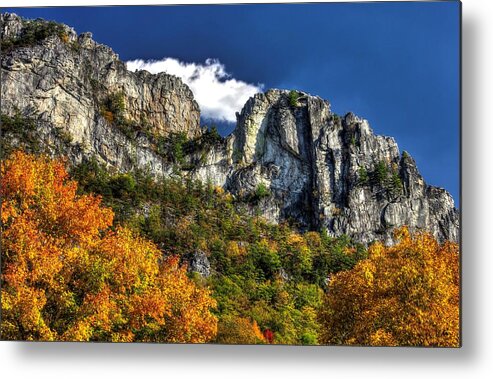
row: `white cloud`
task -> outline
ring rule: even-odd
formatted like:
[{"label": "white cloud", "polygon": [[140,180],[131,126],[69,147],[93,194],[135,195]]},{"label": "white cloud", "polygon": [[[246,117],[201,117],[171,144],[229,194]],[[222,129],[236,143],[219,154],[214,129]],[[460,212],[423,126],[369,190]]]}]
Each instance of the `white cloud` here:
[{"label": "white cloud", "polygon": [[234,78],[226,72],[225,66],[218,60],[214,59],[207,59],[204,64],[192,63],[185,63],[173,58],[165,58],[161,60],[154,60],[146,61],[138,59],[126,62],[128,69],[132,71],[141,70],[145,70],[155,74],[163,72],[180,77],[191,89],[200,107],[202,117],[206,119],[213,119],[222,121],[235,122],[236,120],[235,112],[240,111],[248,98],[263,90],[263,84],[254,85]]}]

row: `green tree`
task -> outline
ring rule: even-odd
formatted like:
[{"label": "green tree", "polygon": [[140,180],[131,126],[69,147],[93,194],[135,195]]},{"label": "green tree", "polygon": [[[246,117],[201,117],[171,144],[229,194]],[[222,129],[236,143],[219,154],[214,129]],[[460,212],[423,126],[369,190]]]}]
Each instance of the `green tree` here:
[{"label": "green tree", "polygon": [[299,94],[298,91],[292,90],[289,93],[288,98],[289,96],[289,102],[292,108],[293,107],[297,107],[298,105]]}]

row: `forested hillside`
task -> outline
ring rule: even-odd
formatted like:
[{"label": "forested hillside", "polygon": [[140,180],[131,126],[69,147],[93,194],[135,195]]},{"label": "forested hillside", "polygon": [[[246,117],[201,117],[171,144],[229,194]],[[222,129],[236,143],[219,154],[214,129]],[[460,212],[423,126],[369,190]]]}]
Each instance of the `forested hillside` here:
[{"label": "forested hillside", "polygon": [[377,242],[368,249],[344,236],[333,238],[318,232],[299,233],[289,224],[271,225],[259,216],[250,216],[241,208],[245,206],[220,188],[195,182],[166,179],[157,182],[142,173],[110,174],[92,162],[73,168],[70,180],[63,162],[16,152],[2,163],[2,337],[8,339],[50,340],[196,342],[237,343],[415,345],[457,346],[458,339],[458,247],[452,243],[439,244],[428,234],[409,235],[407,229],[397,230],[398,245],[388,248]]}]

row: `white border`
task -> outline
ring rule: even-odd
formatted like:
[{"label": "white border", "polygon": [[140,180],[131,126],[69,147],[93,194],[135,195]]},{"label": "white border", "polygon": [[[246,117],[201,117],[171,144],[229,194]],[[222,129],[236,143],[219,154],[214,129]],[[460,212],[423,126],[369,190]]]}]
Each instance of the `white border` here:
[{"label": "white border", "polygon": [[[461,202],[463,209],[463,349],[356,348],[298,347],[182,345],[146,345],[6,343],[0,341],[0,375],[4,378],[133,378],[189,377],[204,378],[354,378],[420,378],[478,378],[489,377],[493,371],[491,350],[493,317],[492,307],[493,301],[493,253],[491,237],[492,215],[492,156],[493,132],[491,111],[493,99],[489,90],[492,86],[493,51],[492,47],[493,25],[491,12],[493,0],[463,0],[463,189]],[[93,5],[116,5],[139,4],[135,1],[20,0],[16,1],[2,0],[1,6]],[[164,4],[162,0],[146,0],[140,4]],[[201,2],[181,0],[177,3],[188,4]],[[239,2],[218,0],[213,3]]]}]

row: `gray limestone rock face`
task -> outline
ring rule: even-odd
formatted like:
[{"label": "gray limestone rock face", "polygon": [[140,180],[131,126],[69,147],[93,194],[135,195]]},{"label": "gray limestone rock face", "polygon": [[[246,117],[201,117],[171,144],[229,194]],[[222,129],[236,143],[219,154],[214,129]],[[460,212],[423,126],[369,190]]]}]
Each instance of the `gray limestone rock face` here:
[{"label": "gray limestone rock face", "polygon": [[427,185],[420,174],[412,157],[406,151],[401,155],[394,138],[375,135],[367,122],[351,113],[341,118],[331,112],[328,101],[298,91],[296,104],[290,103],[290,92],[280,90],[269,90],[250,99],[238,116],[238,123],[233,135],[233,151],[232,159],[236,167],[228,178],[226,188],[235,194],[245,191],[253,191],[261,183],[269,188],[272,196],[264,213],[272,222],[288,219],[294,220],[303,229],[324,229],[332,236],[346,234],[363,243],[381,240],[392,244],[392,229],[406,224],[412,230],[424,230],[432,232],[440,241],[448,240],[459,241],[459,217],[452,198],[444,189]]},{"label": "gray limestone rock face", "polygon": [[209,277],[211,273],[210,263],[205,253],[201,251],[196,251],[189,257],[189,261],[188,270],[191,272],[195,272],[199,274],[205,278]]},{"label": "gray limestone rock face", "polygon": [[[350,113],[341,118],[332,112],[327,101],[300,91],[270,90],[249,99],[237,117],[237,126],[231,135],[201,151],[194,152],[184,157],[184,164],[177,168],[157,154],[145,132],[138,132],[131,138],[113,124],[107,108],[108,97],[117,95],[122,103],[120,117],[133,127],[163,138],[180,132],[191,139],[202,136],[205,132],[200,127],[200,111],[189,88],[176,77],[165,74],[153,75],[144,71],[130,72],[109,47],[96,43],[89,32],[77,35],[73,29],[63,25],[63,35],[54,35],[30,45],[13,48],[2,54],[1,67],[2,113],[11,116],[20,113],[35,119],[40,142],[55,155],[58,146],[64,145],[64,152],[73,164],[90,157],[117,171],[124,172],[137,168],[146,170],[154,176],[178,175],[221,186],[238,198],[256,199],[250,211],[259,213],[271,222],[292,221],[302,230],[326,230],[329,235],[337,236],[345,234],[365,244],[377,239],[392,244],[392,229],[407,224],[411,230],[428,230],[440,240],[459,241],[459,214],[449,193],[443,189],[427,185],[409,154],[400,152],[394,138],[375,135],[366,120]],[[2,14],[1,41],[18,39],[29,22],[11,14]],[[206,274],[208,264],[198,256],[197,269]]]},{"label": "gray limestone rock face", "polygon": [[[89,32],[78,35],[74,30],[62,24],[64,31],[62,36],[56,34],[27,46],[21,46],[3,52],[1,62],[2,113],[11,116],[19,113],[37,120],[41,137],[48,146],[54,138],[53,130],[61,131],[70,142],[66,152],[72,162],[78,162],[85,156],[95,156],[99,161],[123,171],[136,167],[148,167],[154,172],[165,173],[167,169],[150,149],[143,133],[131,139],[111,122],[112,118],[119,117],[134,128],[151,131],[156,136],[167,136],[174,133],[182,133],[191,138],[200,136],[200,111],[191,91],[179,78],[166,74],[152,75],[146,71],[132,72],[127,70],[125,65],[109,47],[96,43]],[[2,14],[2,42],[22,37],[23,30],[33,23],[47,23],[41,20],[25,20],[13,14]],[[122,101],[120,114],[116,115],[109,112],[107,103],[112,96]]]}]

